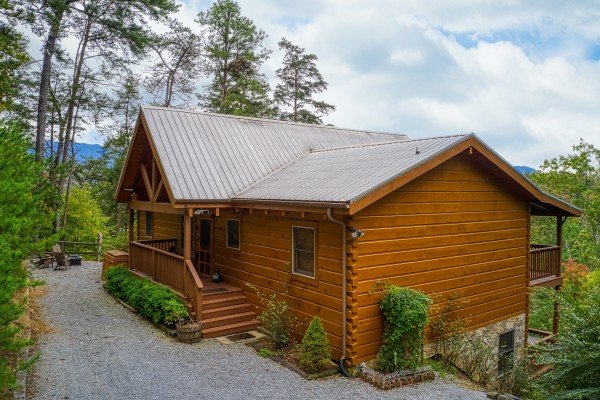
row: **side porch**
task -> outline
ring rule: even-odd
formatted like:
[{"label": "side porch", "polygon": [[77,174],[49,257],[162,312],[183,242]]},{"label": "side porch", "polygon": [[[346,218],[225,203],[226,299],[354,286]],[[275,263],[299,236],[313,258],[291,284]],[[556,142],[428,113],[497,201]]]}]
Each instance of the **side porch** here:
[{"label": "side porch", "polygon": [[[213,234],[214,214],[204,211],[194,214],[193,210],[184,210],[161,206],[160,212],[139,208],[130,208],[130,226],[129,267],[135,274],[152,279],[169,287],[185,301],[191,318],[196,321],[202,321],[202,329],[203,337],[210,338],[253,330],[259,326],[254,308],[244,294],[242,289],[225,283],[213,283],[211,275],[214,252],[214,239]],[[173,221],[180,223],[179,232],[162,232],[144,231],[155,224],[147,220],[155,215],[171,216]]]}]

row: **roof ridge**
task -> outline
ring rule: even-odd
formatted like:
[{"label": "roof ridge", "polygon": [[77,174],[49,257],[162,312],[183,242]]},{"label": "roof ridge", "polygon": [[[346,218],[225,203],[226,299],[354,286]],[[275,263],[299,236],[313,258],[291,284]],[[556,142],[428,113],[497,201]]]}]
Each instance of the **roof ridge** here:
[{"label": "roof ridge", "polygon": [[462,134],[446,135],[430,137],[425,138],[409,139],[392,141],[373,143],[369,143],[354,145],[338,147],[316,150],[310,152],[315,153],[340,150],[355,148],[359,148],[377,146],[387,145],[400,143],[415,142],[423,141],[427,140],[447,138],[457,137],[461,137],[474,136],[474,133],[467,134]]},{"label": "roof ridge", "polygon": [[407,134],[388,132],[384,132],[369,130],[364,130],[352,128],[347,128],[328,125],[311,124],[280,120],[273,119],[244,116],[217,113],[205,111],[165,107],[150,105],[142,105],[141,108],[143,109],[147,108],[180,112],[213,116],[245,120],[265,121],[268,122],[295,126],[308,127],[312,127],[336,130],[340,130],[354,132],[370,133],[373,134],[390,136],[391,135],[402,136],[407,138],[403,140],[408,140]]}]

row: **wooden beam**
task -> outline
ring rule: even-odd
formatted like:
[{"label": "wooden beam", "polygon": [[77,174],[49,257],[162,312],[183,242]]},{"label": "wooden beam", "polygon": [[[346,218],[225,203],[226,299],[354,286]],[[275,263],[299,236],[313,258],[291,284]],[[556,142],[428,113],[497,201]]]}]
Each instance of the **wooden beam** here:
[{"label": "wooden beam", "polygon": [[185,210],[173,208],[170,203],[155,203],[139,201],[130,201],[127,206],[132,209],[147,211],[162,213],[173,214],[184,214]]},{"label": "wooden beam", "polygon": [[192,234],[191,232],[193,209],[188,209],[184,216],[184,260],[191,260],[191,248]]},{"label": "wooden beam", "polygon": [[153,198],[152,197],[152,202],[156,202],[158,199],[163,188],[163,181],[161,177],[160,179],[156,189],[155,190]]},{"label": "wooden beam", "polygon": [[148,194],[148,198],[151,199],[153,198],[153,188],[148,175],[146,168],[144,164],[140,164],[140,169],[144,183],[146,190]]}]

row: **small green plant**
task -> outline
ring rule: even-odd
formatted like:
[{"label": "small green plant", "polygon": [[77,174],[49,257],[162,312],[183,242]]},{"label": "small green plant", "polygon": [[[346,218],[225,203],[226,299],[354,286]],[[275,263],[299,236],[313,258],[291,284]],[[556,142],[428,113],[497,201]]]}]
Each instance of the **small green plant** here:
[{"label": "small green plant", "polygon": [[273,354],[274,353],[270,350],[266,348],[261,348],[258,352],[261,357],[268,358],[272,356]]},{"label": "small green plant", "polygon": [[189,318],[188,312],[185,306],[179,297],[166,287],[157,284],[147,279],[140,279],[136,277],[127,269],[121,266],[116,266],[111,268],[105,273],[107,290],[116,297],[124,301],[136,309],[142,316],[151,320],[156,323],[172,327],[181,320]]},{"label": "small green plant", "polygon": [[382,345],[377,355],[376,368],[384,372],[390,372],[417,368],[423,362],[423,331],[428,319],[428,310],[432,301],[427,295],[416,290],[392,285],[388,285],[384,288],[380,304],[384,317],[384,329]]},{"label": "small green plant", "polygon": [[310,323],[302,340],[301,349],[299,358],[300,364],[303,370],[309,373],[314,373],[319,372],[326,368],[330,363],[331,355],[329,343],[322,323],[319,317],[315,316]]},{"label": "small green plant", "polygon": [[[258,318],[271,335],[270,339],[272,346],[276,349],[282,349],[288,346],[292,343],[292,330],[295,323],[295,319],[291,312],[289,305],[285,299],[280,299],[275,292],[268,297],[256,287],[250,283],[246,283],[246,286],[254,291],[259,297],[264,309]],[[286,279],[284,282],[284,296],[287,296],[288,290],[288,285],[287,278],[289,270],[289,263],[286,263],[284,268],[286,273]]]}]

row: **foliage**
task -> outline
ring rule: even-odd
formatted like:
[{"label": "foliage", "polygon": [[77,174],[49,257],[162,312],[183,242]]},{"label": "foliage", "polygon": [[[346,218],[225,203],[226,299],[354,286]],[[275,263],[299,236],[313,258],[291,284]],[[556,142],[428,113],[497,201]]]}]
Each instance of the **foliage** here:
[{"label": "foliage", "polygon": [[413,289],[389,285],[383,291],[380,304],[384,317],[384,329],[382,345],[378,353],[376,366],[380,371],[389,372],[417,368],[422,362],[423,340],[423,330],[428,320],[428,310],[432,301],[427,295]]},{"label": "foliage", "polygon": [[202,72],[203,52],[201,37],[175,19],[169,22],[169,31],[159,36],[151,48],[158,57],[148,72],[150,73],[145,82],[150,92],[155,94],[155,98],[162,93],[163,97],[159,104],[165,107],[170,107],[179,102],[190,105],[190,99],[196,90],[196,82]]},{"label": "foliage", "polygon": [[322,124],[322,117],[335,110],[335,106],[314,99],[313,96],[326,90],[327,84],[316,66],[317,56],[313,54],[306,54],[305,49],[293,44],[283,37],[278,44],[280,49],[285,52],[282,67],[275,72],[279,81],[274,92],[274,99],[278,108],[279,117],[284,120],[316,124]]},{"label": "foliage", "polygon": [[550,345],[537,357],[540,363],[554,364],[554,369],[542,376],[540,380],[540,385],[545,394],[545,398],[552,399],[594,399],[600,397],[600,382],[598,378],[600,371],[600,286],[587,284],[582,286],[579,296],[561,296],[561,328],[556,342]]},{"label": "foliage", "polygon": [[530,303],[529,326],[532,328],[551,332],[553,327],[553,318],[555,295],[553,288],[536,287],[531,291],[530,298]]},{"label": "foliage", "polygon": [[258,352],[261,357],[268,358],[272,356],[273,352],[270,350],[266,348],[260,348]]},{"label": "foliage", "polygon": [[[583,141],[573,147],[573,153],[565,156],[561,156],[545,161],[538,172],[531,174],[531,179],[537,184],[554,195],[564,198],[583,210],[581,218],[569,218],[563,228],[564,257],[575,259],[595,269],[600,265],[600,149]],[[554,237],[552,232],[556,230],[555,222],[542,218],[533,218],[532,223],[532,243]]]},{"label": "foliage", "polygon": [[319,317],[315,316],[310,323],[303,337],[299,359],[302,369],[309,373],[314,373],[319,372],[326,368],[330,363],[331,355],[329,343],[322,323]]},{"label": "foliage", "polygon": [[97,201],[93,196],[89,187],[84,186],[72,188],[69,206],[68,223],[64,228],[63,234],[68,240],[77,241],[96,241],[99,232],[106,236],[107,232],[106,225],[109,219],[103,213]]},{"label": "foliage", "polygon": [[189,316],[187,309],[179,297],[169,289],[164,286],[154,283],[148,279],[140,279],[136,277],[126,268],[119,266],[115,266],[106,271],[105,276],[107,280],[106,287],[108,291],[116,297],[124,301],[136,309],[142,316],[151,320],[156,323],[172,327],[182,319],[187,319]]},{"label": "foliage", "polygon": [[24,67],[30,58],[26,50],[27,43],[23,36],[13,27],[7,23],[0,21],[0,112],[8,111],[12,109],[14,99],[18,96],[22,88]]},{"label": "foliage", "polygon": [[271,105],[268,97],[269,87],[265,78],[260,72],[261,65],[268,58],[270,51],[263,47],[262,43],[267,36],[265,32],[258,29],[250,19],[241,15],[241,10],[238,4],[232,0],[218,0],[206,11],[199,13],[197,21],[206,34],[207,71],[213,80],[207,88],[207,93],[202,97],[204,107],[211,111],[227,114],[261,117],[269,116],[273,114]]},{"label": "foliage", "polygon": [[31,342],[20,338],[21,325],[16,323],[24,310],[26,299],[17,300],[16,295],[29,284],[28,275],[22,264],[31,252],[41,249],[45,243],[31,243],[37,234],[47,234],[48,220],[44,211],[43,201],[45,196],[46,186],[40,179],[41,165],[34,162],[33,157],[28,151],[29,143],[18,125],[1,121],[0,126],[0,398],[16,387],[15,374],[19,369],[25,368],[28,364],[18,365],[15,361],[15,355]]},{"label": "foliage", "polygon": [[[259,297],[260,301],[264,308],[258,319],[269,332],[271,334],[270,339],[272,346],[276,349],[281,349],[289,346],[292,342],[292,330],[296,321],[291,312],[289,305],[285,299],[279,299],[276,293],[273,293],[269,296],[260,291],[257,287],[247,282],[246,286],[255,292]],[[287,296],[289,288],[287,278],[290,271],[289,263],[286,263],[284,267],[286,274],[286,279],[284,282],[284,296]]]},{"label": "foliage", "polygon": [[509,393],[520,398],[531,399],[536,398],[539,394],[533,379],[534,365],[530,356],[524,354],[516,357],[513,362],[511,367],[501,376],[495,381],[493,387],[496,392],[501,393]]}]

